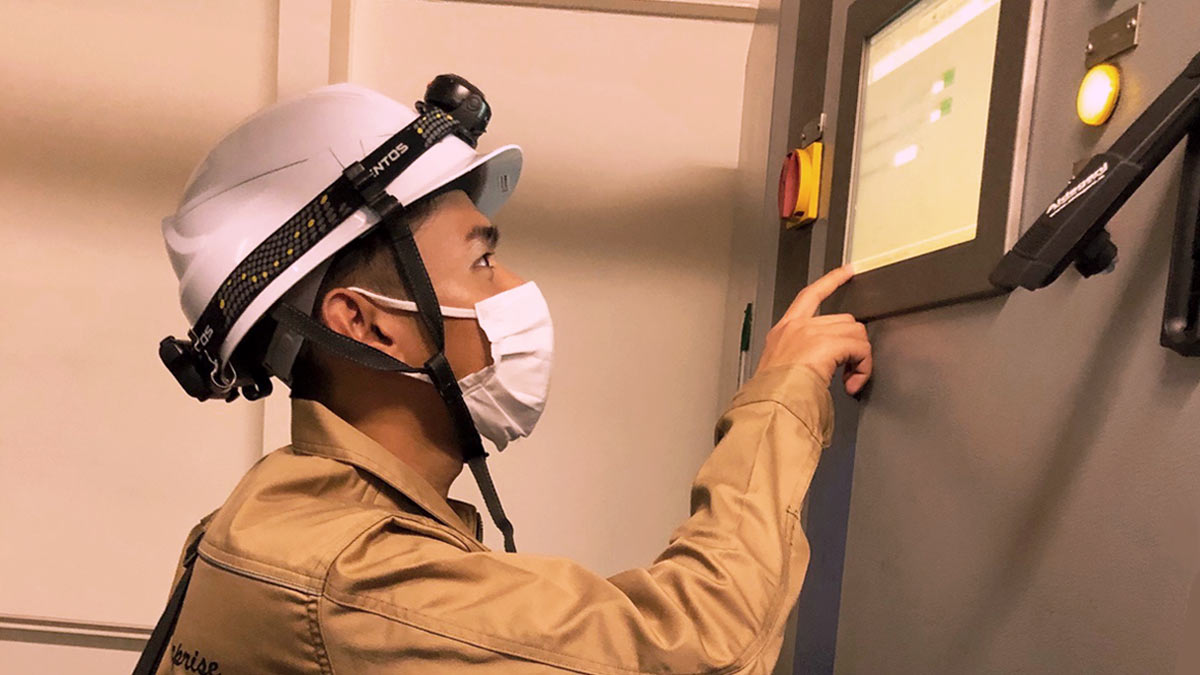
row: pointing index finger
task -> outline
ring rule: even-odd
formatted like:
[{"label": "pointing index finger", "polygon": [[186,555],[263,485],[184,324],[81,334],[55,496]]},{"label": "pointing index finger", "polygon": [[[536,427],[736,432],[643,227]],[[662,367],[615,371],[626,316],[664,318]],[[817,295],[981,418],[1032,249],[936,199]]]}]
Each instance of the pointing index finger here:
[{"label": "pointing index finger", "polygon": [[851,265],[846,264],[831,271],[812,283],[798,294],[787,313],[793,316],[797,315],[807,318],[815,316],[821,303],[830,296],[840,287],[852,278],[854,274]]}]

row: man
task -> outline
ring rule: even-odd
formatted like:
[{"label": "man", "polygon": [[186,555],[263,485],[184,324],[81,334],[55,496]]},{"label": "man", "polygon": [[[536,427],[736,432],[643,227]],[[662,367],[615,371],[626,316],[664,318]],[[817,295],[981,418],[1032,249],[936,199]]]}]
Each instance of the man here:
[{"label": "man", "polygon": [[[261,112],[221,142],[193,177],[179,212],[164,223],[198,353],[212,361],[211,394],[225,396],[239,381],[252,394],[263,394],[262,376],[246,376],[259,363],[293,387],[293,440],[252,467],[223,506],[190,535],[171,604],[158,630],[166,649],[157,672],[477,673],[769,672],[778,656],[785,620],[798,595],[809,555],[798,517],[809,480],[833,429],[828,386],[838,366],[846,364],[845,387],[855,394],[870,376],[870,350],[864,327],[848,316],[815,317],[819,303],[852,274],[840,268],[801,293],[769,337],[758,369],[717,425],[717,446],[695,479],[690,516],[671,536],[670,545],[651,566],[603,578],[566,559],[489,551],[480,541],[480,519],[472,506],[447,498],[464,462],[470,463],[499,525],[509,535],[476,447],[480,433],[499,447],[529,433],[546,400],[552,339],[548,310],[536,286],[525,282],[494,257],[499,233],[487,217],[515,185],[520,151],[509,147],[478,159],[471,148],[468,83],[438,79],[432,85],[458,92],[444,107],[456,121],[415,160],[405,158],[438,117],[427,99],[420,114],[365,88],[343,85],[325,88]],[[364,153],[371,168],[379,157],[410,163],[379,192],[367,180],[359,196],[344,196],[345,179],[361,186]],[[167,361],[190,393],[210,384],[189,379],[178,350]],[[218,306],[244,309],[211,332],[203,326]],[[288,245],[304,241],[309,226],[327,232],[303,254]],[[218,265],[204,289],[193,288],[200,264]],[[252,253],[274,238],[284,243],[265,256]],[[308,218],[315,203],[335,216]],[[291,265],[274,266],[275,255],[296,257]],[[442,353],[453,376],[438,371]]]}]

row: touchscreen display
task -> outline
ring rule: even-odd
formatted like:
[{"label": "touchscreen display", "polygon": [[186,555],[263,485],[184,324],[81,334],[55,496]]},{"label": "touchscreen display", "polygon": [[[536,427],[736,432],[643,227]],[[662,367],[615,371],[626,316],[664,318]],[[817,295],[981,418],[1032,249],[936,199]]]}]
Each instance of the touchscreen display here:
[{"label": "touchscreen display", "polygon": [[1000,0],[920,0],[866,42],[846,244],[846,259],[861,273],[972,240],[976,237],[993,69],[999,28]]}]

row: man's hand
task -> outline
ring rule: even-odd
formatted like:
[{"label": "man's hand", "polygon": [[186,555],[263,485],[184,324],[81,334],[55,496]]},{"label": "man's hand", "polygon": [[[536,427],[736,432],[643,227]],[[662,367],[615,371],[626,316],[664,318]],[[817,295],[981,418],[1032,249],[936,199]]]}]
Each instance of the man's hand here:
[{"label": "man's hand", "polygon": [[870,378],[872,366],[870,345],[865,326],[849,314],[816,316],[820,304],[854,275],[848,264],[826,274],[799,293],[783,317],[767,334],[765,347],[757,370],[788,364],[807,365],[823,377],[827,383],[831,382],[837,367],[844,364],[843,381],[848,394],[856,395]]}]

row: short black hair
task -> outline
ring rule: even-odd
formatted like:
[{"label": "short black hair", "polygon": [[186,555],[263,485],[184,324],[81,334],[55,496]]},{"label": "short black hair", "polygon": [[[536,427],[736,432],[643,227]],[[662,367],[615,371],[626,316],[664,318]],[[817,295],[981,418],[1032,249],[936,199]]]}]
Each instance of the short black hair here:
[{"label": "short black hair", "polygon": [[[352,286],[359,286],[401,299],[409,299],[409,293],[399,274],[391,240],[391,232],[396,228],[408,228],[415,232],[423,225],[436,209],[451,187],[428,196],[407,207],[399,219],[386,225],[373,228],[335,253],[319,286],[311,316],[317,321],[323,323],[321,310],[325,296],[334,289]],[[290,377],[291,397],[318,400],[328,383],[326,374],[313,356],[313,346],[306,340],[296,357]]]}]

